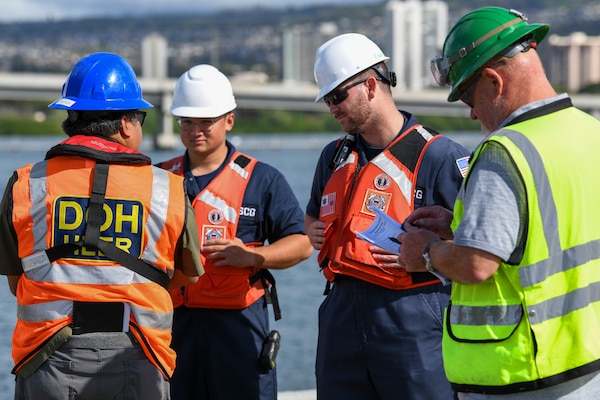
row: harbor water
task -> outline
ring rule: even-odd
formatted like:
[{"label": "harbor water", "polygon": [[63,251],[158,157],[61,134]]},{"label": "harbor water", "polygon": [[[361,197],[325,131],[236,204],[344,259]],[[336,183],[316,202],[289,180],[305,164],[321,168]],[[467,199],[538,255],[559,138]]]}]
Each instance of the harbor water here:
[{"label": "harbor water", "polygon": [[[317,316],[318,308],[323,299],[325,280],[319,271],[315,251],[311,258],[290,269],[272,272],[275,278],[282,312],[282,320],[271,322],[271,328],[279,331],[281,335],[281,346],[277,359],[279,391],[292,392],[310,390],[315,388],[314,365],[317,336]],[[241,150],[279,169],[285,176],[292,187],[303,210],[309,197],[314,168],[323,146],[341,135],[341,132],[332,134],[256,135],[230,136],[230,140]],[[28,163],[42,160],[47,150],[66,137],[16,137],[0,137],[0,185],[3,191],[6,182],[14,170]],[[11,356],[11,339],[16,317],[16,302],[9,290],[5,279],[0,278],[0,303],[4,311],[0,316],[0,400],[13,399],[14,376],[10,372],[13,364]],[[141,150],[152,157],[153,162],[169,159],[183,152],[183,146],[170,150],[154,150],[150,138],[143,143]],[[472,150],[482,138],[477,132],[447,134],[468,148]]]}]

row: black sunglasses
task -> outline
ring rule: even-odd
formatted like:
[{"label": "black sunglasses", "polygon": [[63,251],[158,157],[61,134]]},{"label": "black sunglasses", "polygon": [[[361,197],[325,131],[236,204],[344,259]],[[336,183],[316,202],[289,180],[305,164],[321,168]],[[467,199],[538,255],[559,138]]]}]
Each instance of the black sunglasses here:
[{"label": "black sunglasses", "polygon": [[133,113],[136,119],[140,122],[140,126],[143,126],[147,113],[147,112],[137,110],[139,111],[134,111]]},{"label": "black sunglasses", "polygon": [[347,99],[349,89],[365,82],[369,79],[369,78],[354,82],[342,88],[335,89],[325,96],[324,97],[324,102],[329,106],[334,105],[338,105]]}]

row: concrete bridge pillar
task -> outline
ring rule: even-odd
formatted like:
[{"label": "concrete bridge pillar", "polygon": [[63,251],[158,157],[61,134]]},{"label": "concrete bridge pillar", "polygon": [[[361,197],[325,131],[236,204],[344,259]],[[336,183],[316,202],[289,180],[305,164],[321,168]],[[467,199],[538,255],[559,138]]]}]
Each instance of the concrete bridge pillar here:
[{"label": "concrete bridge pillar", "polygon": [[173,132],[173,119],[169,110],[172,99],[172,94],[164,87],[168,79],[168,44],[166,38],[156,33],[152,33],[145,37],[142,42],[142,77],[153,80],[162,88],[159,92],[160,101],[155,105],[159,120],[157,125],[162,128],[155,138],[155,146],[159,149],[170,149],[176,147],[179,139]]},{"label": "concrete bridge pillar", "polygon": [[162,90],[161,103],[159,107],[159,117],[162,123],[162,131],[156,135],[154,144],[157,149],[171,149],[176,148],[179,143],[179,136],[174,133],[173,128],[173,118],[170,109],[173,97],[170,91]]}]

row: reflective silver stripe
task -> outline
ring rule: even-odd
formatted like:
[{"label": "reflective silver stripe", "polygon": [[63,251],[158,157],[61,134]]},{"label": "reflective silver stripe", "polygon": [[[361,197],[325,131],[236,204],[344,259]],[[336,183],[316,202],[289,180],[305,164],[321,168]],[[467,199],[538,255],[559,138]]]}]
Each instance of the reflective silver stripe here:
[{"label": "reflective silver stripe", "polygon": [[238,213],[239,211],[235,209],[228,205],[226,201],[216,196],[208,190],[204,190],[197,199],[202,201],[209,205],[222,211],[226,220],[231,223],[235,223],[237,219]]},{"label": "reflective silver stripe", "polygon": [[37,282],[59,283],[80,284],[94,284],[121,285],[153,282],[125,267],[119,266],[84,266],[72,264],[48,264],[48,265],[26,272],[27,279]]},{"label": "reflective silver stripe", "polygon": [[232,160],[229,164],[229,167],[243,178],[246,179],[247,179],[249,175],[248,171],[247,171],[239,165],[237,164],[233,161]]},{"label": "reflective silver stripe", "polygon": [[549,254],[559,253],[561,248],[558,230],[558,215],[549,180],[545,170],[543,162],[539,153],[529,139],[519,132],[506,129],[500,132],[497,136],[506,136],[520,149],[528,163],[534,179],[534,183],[536,187],[538,202],[538,206],[542,219],[544,233],[548,247]]},{"label": "reflective silver stripe", "polygon": [[498,326],[504,326],[502,325],[512,326],[516,325],[522,318],[523,312],[521,304],[512,305],[492,306],[479,306],[475,307],[455,305],[453,304],[451,308],[450,320],[452,324],[479,326],[491,325]]},{"label": "reflective silver stripe", "polygon": [[58,300],[49,302],[29,305],[25,305],[17,304],[17,317],[21,320],[27,322],[38,322],[63,318],[72,315],[73,309],[73,301],[69,300]]},{"label": "reflective silver stripe", "polygon": [[423,126],[420,125],[415,128],[415,130],[427,141],[431,140],[434,136],[433,134],[423,127]]},{"label": "reflective silver stripe", "polygon": [[[412,182],[404,172],[383,152],[371,160],[371,162],[387,173],[396,183],[409,205],[412,204],[413,194],[413,187]],[[431,140],[435,136],[422,126],[418,126],[414,129],[427,141]]]},{"label": "reflective silver stripe", "polygon": [[142,257],[145,261],[152,264],[156,264],[159,257],[156,243],[166,223],[170,196],[169,187],[170,189],[168,171],[153,167],[152,193],[150,211],[146,224],[146,231],[148,235],[148,242],[144,250]]},{"label": "reflective silver stripe", "polygon": [[[496,136],[506,136],[519,148],[528,164],[532,174],[537,193],[538,202],[545,238],[550,256],[546,259],[534,264],[519,268],[519,275],[522,287],[526,289],[543,282],[551,276],[582,265],[593,260],[597,260],[600,249],[600,241],[595,241],[564,250],[562,250],[558,231],[558,215],[552,193],[550,182],[540,155],[529,139],[520,132],[504,129]],[[587,307],[591,303],[600,301],[600,281],[582,288],[576,289],[562,295],[547,300],[537,304],[527,304],[527,311],[529,319],[532,324],[540,323],[550,319],[563,316],[573,311]],[[509,324],[517,314],[509,313],[510,318],[499,323],[494,316],[501,315],[502,310],[495,306],[481,307],[461,307],[453,306],[450,318],[453,323],[469,325],[496,325]]]},{"label": "reflective silver stripe", "polygon": [[394,180],[405,198],[408,204],[412,204],[413,189],[411,180],[406,175],[394,162],[386,156],[385,152],[382,152],[370,161],[372,163],[377,166]]},{"label": "reflective silver stripe", "polygon": [[25,257],[21,259],[23,271],[26,274],[33,270],[44,267],[50,266],[51,264],[45,251],[41,251]]},{"label": "reflective silver stripe", "polygon": [[32,231],[34,243],[33,248],[34,253],[46,249],[46,239],[48,228],[46,217],[48,212],[46,206],[47,189],[46,178],[46,174],[47,160],[33,165],[30,172],[30,189],[31,207],[30,214],[33,221]]},{"label": "reflective silver stripe", "polygon": [[[506,129],[499,133],[499,136],[506,136],[520,149],[529,165],[537,192],[538,204],[545,238],[548,248],[549,258],[528,266],[524,266],[519,269],[521,284],[525,289],[545,281],[548,277],[582,265],[597,258],[600,242],[596,241],[563,250],[560,243],[558,223],[558,215],[549,179],[544,167],[540,154],[528,138],[520,132]],[[578,309],[587,307],[590,303],[600,301],[599,293],[600,283],[596,283],[583,288],[576,289],[562,295],[547,300],[538,304],[528,304],[528,315],[532,324],[540,323],[553,318],[560,317]]]},{"label": "reflective silver stripe", "polygon": [[544,233],[548,248],[549,258],[534,264],[520,268],[519,273],[523,287],[529,287],[539,283],[551,276],[579,266],[596,259],[600,251],[600,241],[591,242],[568,249],[562,251],[558,230],[558,216],[549,181],[540,156],[531,142],[519,132],[504,129],[503,133],[519,147],[528,162],[533,175],[539,200],[538,205],[541,215]]},{"label": "reflective silver stripe", "polygon": [[134,316],[136,321],[142,326],[155,329],[164,330],[169,330],[172,328],[173,312],[165,313],[153,311],[132,305],[131,306],[131,311]]},{"label": "reflective silver stripe", "polygon": [[519,271],[520,277],[522,282],[527,282],[528,286],[532,286],[541,282],[553,275],[570,269],[578,267],[590,261],[596,260],[600,251],[600,240],[595,240],[551,255],[548,259],[543,260],[537,263],[522,267]]},{"label": "reflective silver stripe", "polygon": [[[73,301],[67,300],[58,300],[49,302],[29,305],[17,305],[17,317],[23,321],[32,323],[59,319],[71,316],[73,312]],[[170,312],[166,313],[152,311],[130,304],[132,313],[135,317],[136,321],[142,326],[154,329],[165,330],[171,329],[172,325],[173,313]]]},{"label": "reflective silver stripe", "polygon": [[600,301],[600,282],[595,282],[587,286],[571,291],[561,296],[555,297],[538,304],[528,305],[528,312],[529,318],[532,324],[540,323],[550,319],[563,316],[569,313],[586,307],[593,303]]}]

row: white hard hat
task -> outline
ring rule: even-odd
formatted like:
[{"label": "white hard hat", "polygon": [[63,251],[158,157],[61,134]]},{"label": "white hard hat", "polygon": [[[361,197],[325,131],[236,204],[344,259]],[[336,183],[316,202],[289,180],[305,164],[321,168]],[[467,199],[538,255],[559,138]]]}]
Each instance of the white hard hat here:
[{"label": "white hard hat", "polygon": [[314,76],[319,89],[319,92],[315,102],[321,99],[340,84],[355,75],[381,62],[389,59],[375,43],[362,34],[354,33],[348,33],[334,37],[319,47],[316,53],[316,58],[314,68]]},{"label": "white hard hat", "polygon": [[236,104],[231,84],[225,75],[216,68],[210,65],[202,64],[193,67],[179,77],[175,87],[172,104],[170,110],[173,115],[179,117],[202,118],[212,118],[220,116],[235,109],[237,105]]}]

